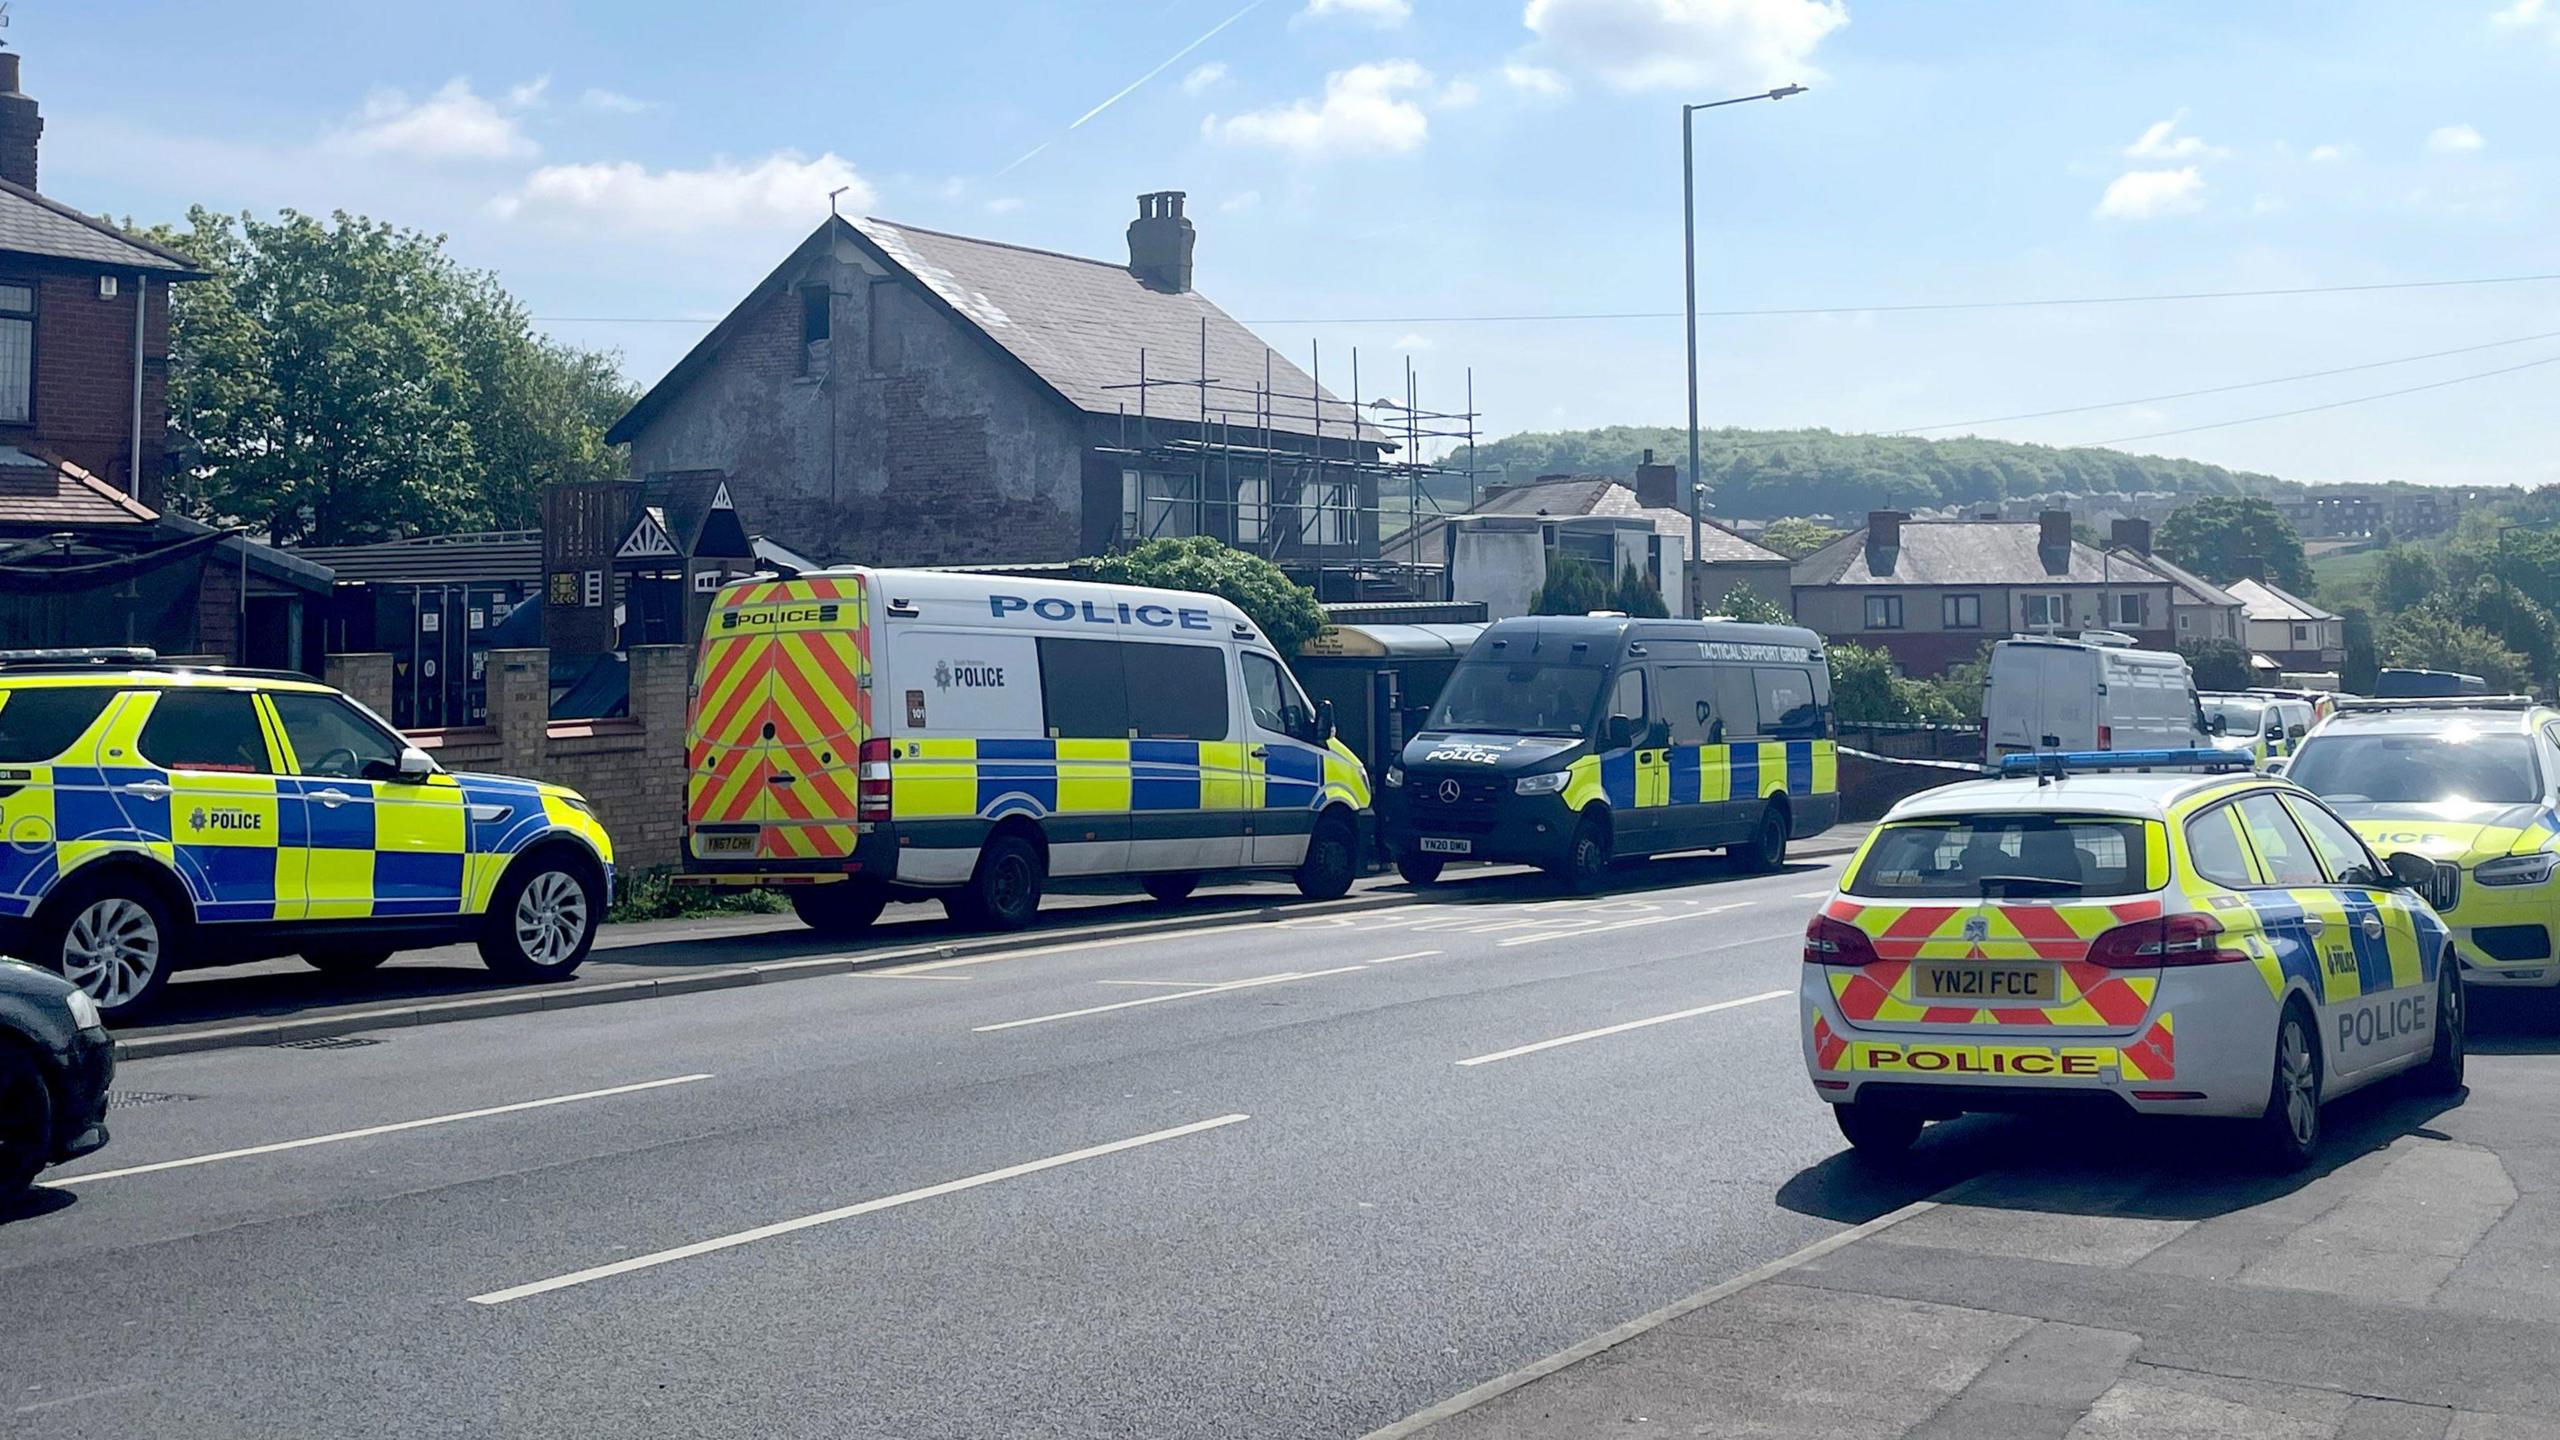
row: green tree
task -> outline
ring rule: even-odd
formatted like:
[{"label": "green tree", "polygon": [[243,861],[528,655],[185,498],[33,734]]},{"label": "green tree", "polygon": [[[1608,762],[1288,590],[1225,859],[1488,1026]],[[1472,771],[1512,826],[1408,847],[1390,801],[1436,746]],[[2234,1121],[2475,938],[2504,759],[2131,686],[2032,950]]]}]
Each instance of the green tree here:
[{"label": "green tree", "polygon": [[2439,599],[2394,617],[2380,647],[2384,663],[2398,667],[2444,670],[2481,676],[2493,691],[2515,691],[2528,684],[2528,662],[2491,632],[2464,621]]},{"label": "green tree", "polygon": [[1102,582],[1181,590],[1216,595],[1238,606],[1282,656],[1292,655],[1330,627],[1315,592],[1296,582],[1268,561],[1205,536],[1151,538],[1116,553],[1076,560],[1070,570],[1079,577]]},{"label": "green tree", "polygon": [[2560,661],[2560,628],[2549,611],[2507,581],[2493,575],[2481,578],[2463,598],[2458,612],[2459,618],[2492,634],[2524,660],[2531,682],[2547,690],[2552,687]]},{"label": "green tree", "polygon": [[1659,587],[1652,578],[1630,564],[1622,570],[1612,597],[1610,608],[1635,618],[1664,618],[1668,616],[1667,606]]},{"label": "green tree", "polygon": [[212,278],[175,290],[169,367],[171,494],[178,507],[209,519],[247,521],[283,543],[337,544],[443,530],[533,523],[540,486],[549,481],[610,478],[623,468],[601,434],[634,397],[609,356],[562,347],[533,335],[527,315],[487,274],[465,269],[444,252],[442,238],[338,213],[327,222],[288,209],[272,222],[196,209],[184,230],[162,227],[152,238],[193,258]]},{"label": "green tree", "polygon": [[1548,554],[1544,581],[1531,602],[1531,613],[1539,615],[1577,616],[1611,608],[1611,590],[1606,572],[1582,558],[1558,552]]},{"label": "green tree", "polygon": [[2248,651],[2235,642],[2225,638],[2180,644],[2179,650],[2189,661],[2197,688],[2204,691],[2236,691],[2248,689],[2254,682],[2250,671]]},{"label": "green tree", "polygon": [[2374,597],[2385,614],[2395,614],[2417,606],[2445,589],[2446,581],[2443,567],[2431,551],[2418,547],[2396,546],[2383,552]]},{"label": "green tree", "polygon": [[1955,706],[1933,686],[1901,675],[1887,650],[1836,641],[1827,650],[1832,676],[1834,712],[1840,721],[1876,723],[1954,722],[1961,718]]},{"label": "green tree", "polygon": [[2375,629],[2371,615],[2361,607],[2349,607],[2341,611],[2344,656],[2341,675],[2341,688],[2349,694],[2370,695],[2377,684],[2380,661]]},{"label": "green tree", "polygon": [[1794,624],[1793,616],[1784,609],[1745,584],[1735,584],[1719,602],[1713,613],[1724,618],[1753,623]]},{"label": "green tree", "polygon": [[1828,544],[1846,532],[1803,517],[1790,517],[1770,521],[1758,538],[1758,545],[1791,559],[1801,559]]},{"label": "green tree", "polygon": [[2160,528],[2156,546],[2162,555],[2221,584],[2249,576],[2261,578],[2298,595],[2308,595],[2312,581],[2299,538],[2268,499],[2215,495],[2178,508]]}]

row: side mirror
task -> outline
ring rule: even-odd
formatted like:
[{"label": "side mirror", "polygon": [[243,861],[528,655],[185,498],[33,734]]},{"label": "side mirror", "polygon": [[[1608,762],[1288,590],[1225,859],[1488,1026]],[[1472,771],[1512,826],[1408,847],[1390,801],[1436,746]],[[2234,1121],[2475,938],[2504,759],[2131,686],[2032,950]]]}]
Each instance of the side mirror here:
[{"label": "side mirror", "polygon": [[2217,714],[2209,718],[2207,729],[2209,734],[2218,737],[2226,735],[2229,729],[2227,717]]},{"label": "side mirror", "polygon": [[2289,738],[2296,740],[2302,739],[2307,733],[2307,726],[2300,724],[2295,724],[2290,727],[2287,733]]},{"label": "side mirror", "polygon": [[1330,699],[1317,702],[1314,743],[1321,745],[1329,744],[1338,732],[1334,704]]},{"label": "side mirror", "polygon": [[2455,898],[2446,892],[2449,888],[2445,883],[2442,868],[2422,855],[2408,851],[2396,851],[2386,858],[2385,864],[2398,885],[2427,899],[2431,905],[2446,906]]},{"label": "side mirror", "polygon": [[423,783],[437,771],[434,762],[425,752],[414,747],[405,747],[400,754],[394,776],[395,781],[403,783]]},{"label": "side mirror", "polygon": [[1634,741],[1633,718],[1623,714],[1611,714],[1603,724],[1603,748],[1612,750],[1630,748]]},{"label": "side mirror", "polygon": [[2291,757],[2273,757],[2260,766],[2262,774],[2273,777],[2282,776],[2289,766]]}]

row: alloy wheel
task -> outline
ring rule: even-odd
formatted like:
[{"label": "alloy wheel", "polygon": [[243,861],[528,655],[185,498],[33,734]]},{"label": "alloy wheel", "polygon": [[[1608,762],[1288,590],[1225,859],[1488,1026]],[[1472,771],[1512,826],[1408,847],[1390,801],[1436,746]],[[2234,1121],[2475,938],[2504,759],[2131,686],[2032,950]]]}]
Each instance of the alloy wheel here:
[{"label": "alloy wheel", "polygon": [[147,908],[128,897],[106,896],[92,902],[75,916],[65,935],[61,959],[63,977],[85,991],[102,1006],[112,1008],[130,1003],[148,987],[162,963],[162,940],[159,925]]},{"label": "alloy wheel", "polygon": [[2306,1146],[2316,1138],[2318,1119],[2317,1076],[2308,1038],[2298,1018],[2288,1017],[2281,1030],[2278,1075],[2283,1094],[2287,1123],[2295,1141]]},{"label": "alloy wheel", "polygon": [[548,966],[567,961],[586,935],[589,909],[585,892],[569,874],[554,870],[537,875],[520,896],[514,914],[514,935],[526,959],[537,965]]}]

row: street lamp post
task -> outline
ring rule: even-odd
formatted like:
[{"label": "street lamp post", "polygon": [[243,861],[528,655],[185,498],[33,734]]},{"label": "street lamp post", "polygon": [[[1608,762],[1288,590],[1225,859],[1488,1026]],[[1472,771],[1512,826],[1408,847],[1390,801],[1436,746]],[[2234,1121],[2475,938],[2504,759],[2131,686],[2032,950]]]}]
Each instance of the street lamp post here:
[{"label": "street lamp post", "polygon": [[[1684,189],[1684,247],[1689,459],[1687,496],[1690,528],[1687,577],[1698,577],[1703,529],[1697,333],[1697,290],[1695,256],[1694,150],[1692,117],[1696,111],[1761,100],[1780,100],[1804,92],[1806,87],[1792,84],[1761,93],[1714,102],[1682,105]],[[1684,595],[1692,615],[1705,613],[1702,595]]]}]

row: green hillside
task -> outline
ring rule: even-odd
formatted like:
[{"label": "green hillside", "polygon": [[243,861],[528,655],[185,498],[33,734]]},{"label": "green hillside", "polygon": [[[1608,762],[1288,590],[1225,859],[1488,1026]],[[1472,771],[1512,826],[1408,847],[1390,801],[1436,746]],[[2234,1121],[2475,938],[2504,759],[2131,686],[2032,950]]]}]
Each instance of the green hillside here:
[{"label": "green hillside", "polygon": [[[1702,471],[1712,490],[1712,511],[1747,519],[1823,513],[1855,517],[1873,509],[1969,505],[2049,492],[2108,493],[2278,494],[2296,488],[2290,481],[2201,463],[2093,448],[2062,448],[1974,438],[1936,440],[1812,430],[1774,431],[1719,429],[1703,434]],[[1480,478],[1505,470],[1514,481],[1552,473],[1607,474],[1631,479],[1646,448],[1669,463],[1686,465],[1686,431],[1671,427],[1613,426],[1590,430],[1517,434],[1479,446],[1475,462]],[[1463,502],[1461,478],[1442,499]],[[1465,464],[1463,450],[1451,463]]]}]

